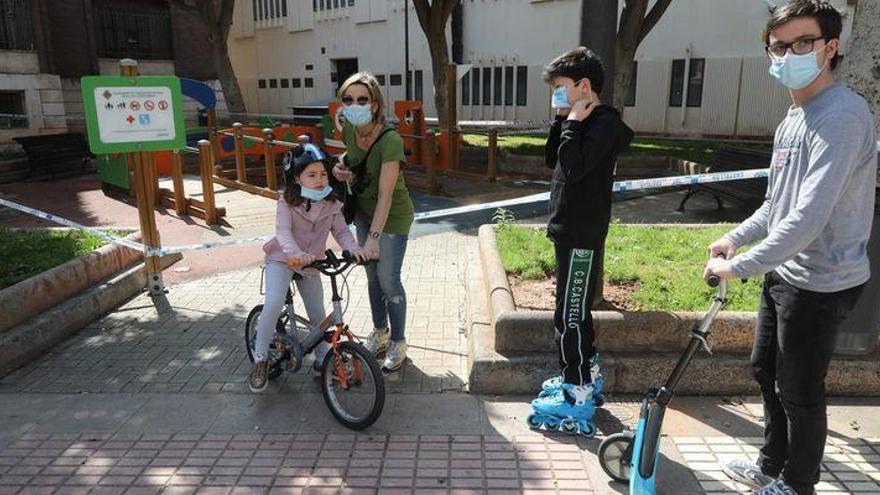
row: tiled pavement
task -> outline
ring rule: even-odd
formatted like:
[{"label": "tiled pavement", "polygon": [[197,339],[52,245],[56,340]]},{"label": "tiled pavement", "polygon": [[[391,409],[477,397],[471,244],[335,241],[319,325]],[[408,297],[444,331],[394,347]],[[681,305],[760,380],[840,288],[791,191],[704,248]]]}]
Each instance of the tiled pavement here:
[{"label": "tiled pavement", "polygon": [[[451,232],[417,238],[410,243],[403,275],[410,300],[408,330],[411,360],[403,372],[388,377],[389,391],[384,417],[367,432],[349,433],[334,422],[326,410],[313,379],[306,374],[285,375],[263,396],[253,397],[242,386],[248,365],[243,346],[243,324],[250,309],[260,302],[260,269],[236,270],[172,286],[165,305],[158,308],[142,294],[80,332],[32,364],[0,379],[0,493],[390,493],[494,494],[623,493],[624,487],[608,483],[596,462],[597,441],[531,433],[522,424],[528,408],[525,397],[504,401],[461,394],[466,385],[466,352],[464,280],[466,253],[473,251],[475,239],[466,233]],[[760,430],[752,413],[747,434],[701,428],[702,415],[687,412],[684,419],[668,418],[671,436],[663,443],[660,494],[737,493],[742,489],[722,478],[720,463],[735,455],[754,455]],[[820,493],[880,493],[880,439],[861,440],[834,435],[829,442]],[[363,273],[356,270],[349,279],[350,310],[346,318],[358,334],[365,335],[371,328]],[[629,400],[608,403],[600,425],[605,434],[630,424],[638,408]],[[878,429],[865,428],[863,434],[875,437]]]},{"label": "tiled pavement", "polygon": [[[244,348],[245,321],[251,309],[262,302],[260,291],[261,269],[256,268],[224,273],[170,287],[166,308],[158,311],[147,294],[140,294],[114,312],[95,322],[42,358],[0,380],[0,392],[56,393],[63,392],[113,393],[118,392],[247,392],[243,381],[250,367]],[[404,372],[388,377],[392,391],[415,392],[438,392],[442,390],[462,390],[466,380],[466,336],[464,332],[464,274],[468,244],[475,239],[459,232],[424,237],[410,243],[404,265],[404,284],[408,294],[407,336],[410,361]],[[348,278],[348,310],[346,320],[357,334],[365,337],[372,329],[364,271],[355,267]],[[309,374],[303,372],[295,375],[286,374],[273,385],[272,392],[319,390]],[[331,293],[327,282],[324,294]]]}]

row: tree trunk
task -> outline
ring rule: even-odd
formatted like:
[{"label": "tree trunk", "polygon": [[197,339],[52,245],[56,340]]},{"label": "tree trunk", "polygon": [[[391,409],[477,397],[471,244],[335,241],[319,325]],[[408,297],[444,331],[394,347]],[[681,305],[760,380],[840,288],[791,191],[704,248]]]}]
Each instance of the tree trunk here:
[{"label": "tree trunk", "polygon": [[[245,114],[247,110],[243,99],[241,90],[233,69],[229,55],[224,43],[213,42],[212,45],[213,56],[218,77],[220,83],[224,94],[228,111],[232,113]],[[215,40],[218,39],[215,34]]]},{"label": "tree trunk", "polygon": [[429,49],[431,54],[434,92],[434,100],[440,128],[446,128],[448,123],[447,106],[448,93],[446,82],[446,68],[449,63],[449,57],[445,33],[445,26],[443,26],[438,33],[434,31],[431,35],[431,41],[429,41]]},{"label": "tree trunk", "polygon": [[624,108],[624,102],[626,94],[632,78],[632,71],[634,60],[635,50],[627,51],[621,50],[618,45],[617,54],[617,61],[613,77],[614,92],[613,93],[613,106],[622,113]]},{"label": "tree trunk", "polygon": [[[861,1],[856,5],[853,23],[853,33],[848,53],[837,70],[841,79],[850,85],[866,99],[875,117],[875,130],[880,137],[880,2]],[[880,172],[878,172],[877,184],[880,188]]]}]

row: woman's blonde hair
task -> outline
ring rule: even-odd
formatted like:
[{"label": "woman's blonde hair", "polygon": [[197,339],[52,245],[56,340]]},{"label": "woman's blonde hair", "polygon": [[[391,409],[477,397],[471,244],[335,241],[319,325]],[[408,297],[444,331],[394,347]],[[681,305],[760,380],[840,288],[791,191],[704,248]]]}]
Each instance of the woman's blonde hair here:
[{"label": "woman's blonde hair", "polygon": [[377,104],[377,109],[373,117],[373,121],[381,123],[385,121],[384,115],[386,106],[384,97],[381,90],[377,79],[371,73],[363,71],[354,74],[345,80],[338,91],[338,96],[340,100],[351,85],[360,84],[365,86],[370,94],[371,100]]}]

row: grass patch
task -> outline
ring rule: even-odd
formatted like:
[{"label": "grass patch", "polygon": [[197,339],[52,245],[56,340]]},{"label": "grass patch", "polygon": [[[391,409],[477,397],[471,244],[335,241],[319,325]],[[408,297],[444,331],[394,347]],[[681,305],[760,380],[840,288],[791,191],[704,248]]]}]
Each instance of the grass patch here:
[{"label": "grass patch", "polygon": [[[37,274],[101,247],[106,241],[94,235],[80,231],[70,230],[21,230],[13,231],[0,227],[0,289],[8,287]],[[120,236],[129,232],[105,231],[110,234]]]},{"label": "grass patch", "polygon": [[[732,225],[717,225],[703,228],[626,226],[612,225],[606,244],[604,275],[608,284],[635,284],[636,288],[632,295],[635,305],[645,311],[704,311],[714,290],[703,283],[702,274],[706,258],[706,247],[731,229]],[[499,251],[506,271],[528,279],[546,278],[555,268],[555,257],[552,243],[546,238],[544,229],[535,229],[507,224],[498,226],[497,237]],[[731,282],[727,311],[752,311],[757,310],[761,287],[761,279],[753,279],[744,284]]]},{"label": "grass patch", "polygon": [[[715,150],[722,146],[726,145],[769,152],[773,145],[769,143],[742,143],[730,144],[722,142],[709,140],[685,140],[641,137],[635,139],[623,156],[666,156],[700,163],[709,164],[713,163]],[[518,135],[516,136],[499,136],[498,141],[499,147],[513,154],[533,156],[543,156],[547,136],[531,135]],[[482,147],[488,147],[488,136],[479,134],[465,134],[463,138],[465,143],[471,146]]]}]

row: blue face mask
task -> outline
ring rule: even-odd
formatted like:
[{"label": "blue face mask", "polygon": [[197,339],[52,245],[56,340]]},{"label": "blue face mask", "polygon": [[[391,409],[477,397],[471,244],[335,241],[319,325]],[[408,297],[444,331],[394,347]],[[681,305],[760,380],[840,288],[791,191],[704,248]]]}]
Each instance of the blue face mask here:
[{"label": "blue face mask", "polygon": [[356,127],[365,125],[372,121],[372,113],[369,105],[352,104],[343,108],[343,114],[345,119]]},{"label": "blue face mask", "polygon": [[567,97],[568,88],[564,86],[560,86],[553,91],[551,104],[552,108],[557,109],[563,109],[570,108],[571,106],[568,101],[568,95]]},{"label": "blue face mask", "polygon": [[312,201],[319,201],[325,198],[334,190],[329,185],[320,190],[312,189],[302,186],[300,187],[301,191],[300,193],[302,197],[308,199]]},{"label": "blue face mask", "polygon": [[821,73],[824,67],[819,67],[816,58],[816,51],[802,55],[798,55],[791,53],[787,53],[784,57],[776,59],[772,59],[769,74],[782,84],[791,89],[796,90],[804,88],[812,83]]}]

